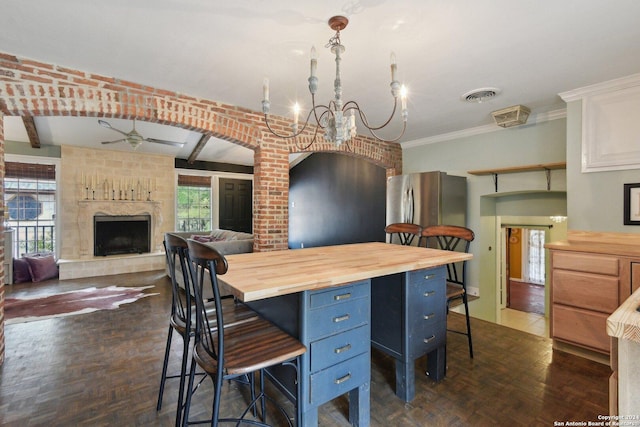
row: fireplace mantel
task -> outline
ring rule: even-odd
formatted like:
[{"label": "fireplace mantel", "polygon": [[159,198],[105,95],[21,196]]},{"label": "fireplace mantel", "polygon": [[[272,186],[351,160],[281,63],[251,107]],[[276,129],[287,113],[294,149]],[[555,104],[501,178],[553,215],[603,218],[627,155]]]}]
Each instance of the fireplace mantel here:
[{"label": "fireplace mantel", "polygon": [[79,254],[81,258],[93,257],[94,236],[93,229],[93,218],[96,214],[101,215],[142,215],[146,214],[151,216],[151,251],[160,251],[162,244],[161,226],[163,221],[162,214],[162,202],[158,201],[137,201],[115,200],[80,200],[78,203],[78,217],[77,221],[80,239],[79,246]]}]

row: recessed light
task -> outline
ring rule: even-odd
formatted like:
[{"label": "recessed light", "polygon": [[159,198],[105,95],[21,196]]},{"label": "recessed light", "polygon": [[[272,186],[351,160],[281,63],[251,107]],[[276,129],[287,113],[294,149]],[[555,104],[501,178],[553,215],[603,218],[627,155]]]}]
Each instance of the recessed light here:
[{"label": "recessed light", "polygon": [[481,88],[472,90],[463,94],[460,99],[467,102],[476,103],[480,103],[486,100],[492,99],[501,93],[501,91],[499,88],[491,87]]}]

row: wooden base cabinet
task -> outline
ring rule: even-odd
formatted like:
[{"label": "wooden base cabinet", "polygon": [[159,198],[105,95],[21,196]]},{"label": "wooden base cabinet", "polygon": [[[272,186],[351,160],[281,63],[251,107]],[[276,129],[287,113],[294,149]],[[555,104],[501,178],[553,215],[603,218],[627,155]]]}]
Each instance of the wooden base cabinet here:
[{"label": "wooden base cabinet", "polygon": [[[594,245],[593,252],[585,252],[585,245],[574,245],[577,250],[569,250],[567,246],[558,251],[552,244],[547,246],[551,251],[551,311],[550,334],[555,343],[567,344],[609,356],[611,343],[606,328],[607,319],[633,291],[640,283],[640,258],[627,257],[612,251],[608,251],[609,247],[605,245]],[[600,254],[595,248],[603,249]]]}]

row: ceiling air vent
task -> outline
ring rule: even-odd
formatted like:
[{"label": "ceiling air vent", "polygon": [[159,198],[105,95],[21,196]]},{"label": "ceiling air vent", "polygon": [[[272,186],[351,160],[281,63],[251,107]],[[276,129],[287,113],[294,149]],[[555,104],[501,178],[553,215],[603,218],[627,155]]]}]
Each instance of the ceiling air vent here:
[{"label": "ceiling air vent", "polygon": [[530,113],[530,109],[524,106],[520,105],[517,105],[509,107],[503,109],[492,112],[492,115],[497,125],[505,128],[522,125],[526,123]]},{"label": "ceiling air vent", "polygon": [[500,89],[492,87],[485,88],[475,89],[474,90],[467,92],[461,96],[461,100],[468,102],[476,103],[480,103],[484,101],[495,97],[501,92]]}]

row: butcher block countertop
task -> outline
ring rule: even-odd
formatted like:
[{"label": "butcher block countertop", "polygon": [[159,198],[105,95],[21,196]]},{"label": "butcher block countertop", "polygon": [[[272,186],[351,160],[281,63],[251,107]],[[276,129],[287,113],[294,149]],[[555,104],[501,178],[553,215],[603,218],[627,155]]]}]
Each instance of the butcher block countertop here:
[{"label": "butcher block countertop", "polygon": [[219,276],[219,280],[228,286],[230,291],[241,300],[247,302],[309,290],[316,290],[385,275],[435,267],[472,258],[472,254],[375,242],[288,250],[237,254],[226,256],[229,267],[225,275]]},{"label": "butcher block countertop", "polygon": [[640,305],[640,289],[638,289],[607,319],[607,332],[609,336],[635,341],[640,344],[640,313],[636,310]]},{"label": "butcher block countertop", "polygon": [[563,241],[553,242],[545,244],[545,248],[555,250],[605,254],[620,256],[640,257],[640,233],[634,233],[593,232],[584,231],[568,230],[567,240]]}]

